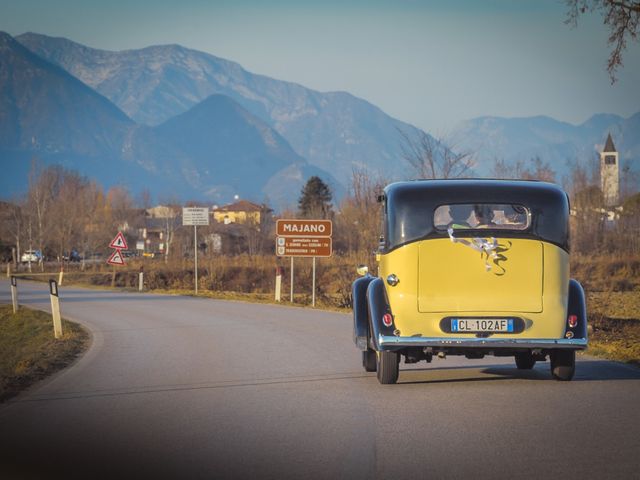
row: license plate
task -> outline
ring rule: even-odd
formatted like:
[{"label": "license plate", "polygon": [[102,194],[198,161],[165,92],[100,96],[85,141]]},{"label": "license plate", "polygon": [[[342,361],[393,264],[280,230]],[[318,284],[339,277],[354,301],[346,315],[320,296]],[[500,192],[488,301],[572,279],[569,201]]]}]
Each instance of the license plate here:
[{"label": "license plate", "polygon": [[504,318],[496,319],[469,319],[455,318],[451,320],[451,332],[504,332],[508,333],[514,331],[514,323],[513,319]]}]

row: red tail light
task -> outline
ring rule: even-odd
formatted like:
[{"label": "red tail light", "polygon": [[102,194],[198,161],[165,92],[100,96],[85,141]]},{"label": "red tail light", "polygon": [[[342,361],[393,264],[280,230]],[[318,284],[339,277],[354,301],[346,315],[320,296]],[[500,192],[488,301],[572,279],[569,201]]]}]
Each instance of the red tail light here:
[{"label": "red tail light", "polygon": [[383,324],[388,327],[389,327],[392,325],[393,321],[393,316],[389,313],[385,313],[382,318]]},{"label": "red tail light", "polygon": [[574,328],[576,327],[578,323],[578,319],[577,315],[569,315],[568,318],[568,324],[570,328]]}]

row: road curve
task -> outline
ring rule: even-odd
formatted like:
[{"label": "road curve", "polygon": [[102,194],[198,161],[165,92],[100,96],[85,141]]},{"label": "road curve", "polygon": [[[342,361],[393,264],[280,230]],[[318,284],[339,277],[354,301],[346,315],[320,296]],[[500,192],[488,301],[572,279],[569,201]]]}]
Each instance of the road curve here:
[{"label": "road curve", "polygon": [[[575,380],[567,383],[552,381],[546,362],[529,372],[518,371],[510,359],[467,360],[454,358],[401,367],[399,385],[379,386],[374,374],[365,373],[351,338],[350,315],[298,308],[172,296],[113,292],[62,286],[60,295],[62,315],[86,326],[92,332],[92,345],[80,361],[0,407],[0,478],[139,478],[149,476],[157,478],[394,478],[638,478],[640,466],[640,369],[586,357],[579,361]],[[19,281],[20,303],[47,310],[49,303],[47,285]],[[0,303],[10,303],[9,283],[0,279]]]}]

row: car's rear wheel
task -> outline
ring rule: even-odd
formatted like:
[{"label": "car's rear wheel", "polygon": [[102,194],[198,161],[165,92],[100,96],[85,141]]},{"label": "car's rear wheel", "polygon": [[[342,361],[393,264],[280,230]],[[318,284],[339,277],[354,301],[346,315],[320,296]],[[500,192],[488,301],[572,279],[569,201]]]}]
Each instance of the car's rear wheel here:
[{"label": "car's rear wheel", "polygon": [[575,371],[575,350],[553,350],[550,355],[550,366],[552,375],[554,379],[562,381],[568,381],[573,378]]},{"label": "car's rear wheel", "polygon": [[380,384],[394,384],[397,382],[399,374],[399,363],[400,355],[395,352],[384,351],[380,352],[376,352],[377,365],[377,377]]},{"label": "car's rear wheel", "polygon": [[520,352],[515,354],[515,362],[518,369],[526,370],[530,370],[535,366],[536,360],[531,352],[527,351],[528,352]]},{"label": "car's rear wheel", "polygon": [[373,350],[368,348],[367,350],[362,352],[362,363],[365,371],[370,372],[375,372],[377,368],[376,367],[377,362],[376,357],[376,352]]}]

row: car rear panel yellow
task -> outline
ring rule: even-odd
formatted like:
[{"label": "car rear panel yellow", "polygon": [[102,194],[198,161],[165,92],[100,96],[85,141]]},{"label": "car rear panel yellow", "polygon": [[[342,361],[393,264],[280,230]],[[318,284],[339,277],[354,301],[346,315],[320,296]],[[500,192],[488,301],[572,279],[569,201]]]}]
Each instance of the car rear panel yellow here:
[{"label": "car rear panel yellow", "polygon": [[555,245],[537,240],[499,238],[498,244],[509,246],[508,250],[501,252],[507,259],[497,263],[506,271],[492,269],[499,268],[489,259],[492,270],[486,270],[485,257],[470,247],[444,239],[427,240],[411,243],[380,256],[379,273],[384,280],[392,272],[401,280],[395,287],[385,284],[395,324],[402,336],[440,337],[449,336],[460,338],[476,336],[472,334],[446,334],[439,328],[441,318],[452,316],[516,316],[525,319],[525,331],[518,334],[500,334],[500,338],[563,338],[566,319],[569,275],[568,264],[568,253]]},{"label": "car rear panel yellow", "polygon": [[454,243],[448,239],[439,239],[420,243],[418,247],[418,311],[423,312],[439,312],[446,311],[469,312],[503,311],[542,312],[543,262],[543,248],[541,241],[524,239],[496,241],[497,248],[493,256],[473,249],[472,239],[461,239],[468,243]]}]

